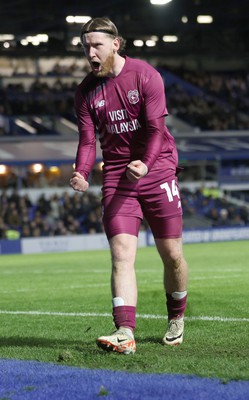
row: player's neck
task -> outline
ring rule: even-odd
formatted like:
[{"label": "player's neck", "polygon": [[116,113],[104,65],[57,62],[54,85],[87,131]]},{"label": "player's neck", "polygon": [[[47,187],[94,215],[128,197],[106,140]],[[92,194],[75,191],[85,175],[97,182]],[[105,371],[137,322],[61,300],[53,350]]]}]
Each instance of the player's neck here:
[{"label": "player's neck", "polygon": [[109,75],[109,77],[113,77],[113,78],[119,75],[123,68],[125,63],[125,58],[117,54],[115,57],[115,61],[113,65],[112,70]]}]

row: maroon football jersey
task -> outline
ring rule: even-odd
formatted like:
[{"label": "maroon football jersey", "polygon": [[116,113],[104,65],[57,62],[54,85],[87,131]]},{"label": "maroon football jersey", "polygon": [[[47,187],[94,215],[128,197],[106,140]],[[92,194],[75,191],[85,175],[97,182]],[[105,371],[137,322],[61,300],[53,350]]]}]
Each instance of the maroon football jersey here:
[{"label": "maroon football jersey", "polygon": [[[79,143],[76,160],[76,169],[87,179],[96,157],[96,138],[99,134],[104,164],[103,170],[105,182],[109,179],[118,181],[125,178],[125,170],[130,161],[140,159],[148,166],[149,171],[164,171],[164,176],[170,176],[177,166],[178,158],[174,140],[164,123],[164,119],[167,114],[166,102],[163,81],[159,72],[145,61],[125,57],[125,64],[118,76],[112,78],[108,77],[99,78],[90,73],[77,88],[75,99],[75,105],[78,122],[79,134]],[[163,119],[163,126],[156,122]]]}]

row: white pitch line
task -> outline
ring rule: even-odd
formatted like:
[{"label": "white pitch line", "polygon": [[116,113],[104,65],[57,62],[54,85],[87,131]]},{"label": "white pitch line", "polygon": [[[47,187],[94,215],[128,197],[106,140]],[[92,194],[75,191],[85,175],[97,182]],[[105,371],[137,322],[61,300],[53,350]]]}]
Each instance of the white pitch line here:
[{"label": "white pitch line", "polygon": [[227,276],[221,275],[204,276],[197,276],[191,277],[188,279],[192,281],[195,280],[205,280],[222,279],[227,279],[240,277],[241,279],[241,273],[240,275],[238,274],[235,274],[231,275],[225,275]]},{"label": "white pitch line", "polygon": [[[0,310],[0,314],[13,315],[36,315],[40,316],[44,315],[53,316],[58,316],[79,317],[112,317],[111,313],[81,313],[65,312],[33,311],[16,311]],[[236,318],[230,317],[208,316],[191,316],[183,318],[188,321],[204,321],[233,322],[249,322],[249,318]],[[166,319],[166,315],[137,314],[137,317],[143,319]]]},{"label": "white pitch line", "polygon": [[[86,288],[92,288],[105,287],[111,285],[108,283],[90,283],[88,284],[74,285],[64,286],[60,289],[67,290]],[[204,276],[200,276],[190,277],[189,279],[191,282],[196,281],[206,281],[216,279],[228,279],[228,276],[218,275],[214,276],[209,276],[211,277]],[[0,290],[0,294],[19,293],[32,292],[38,290],[35,288],[20,288],[22,289],[4,290]],[[148,279],[140,280],[138,278],[138,284],[141,285],[145,285],[149,283],[152,284],[158,284],[162,285],[162,279],[146,280]],[[241,275],[234,274],[229,276],[229,280],[231,278],[237,278],[237,277],[241,278]],[[215,287],[217,285],[215,284],[207,284],[211,287]],[[48,288],[44,286],[43,290],[48,290]]]},{"label": "white pitch line", "polygon": [[76,285],[72,285],[62,288],[65,289],[73,289],[89,287],[90,288],[100,287],[104,287],[109,286],[109,283],[103,283],[101,284],[92,284]]}]

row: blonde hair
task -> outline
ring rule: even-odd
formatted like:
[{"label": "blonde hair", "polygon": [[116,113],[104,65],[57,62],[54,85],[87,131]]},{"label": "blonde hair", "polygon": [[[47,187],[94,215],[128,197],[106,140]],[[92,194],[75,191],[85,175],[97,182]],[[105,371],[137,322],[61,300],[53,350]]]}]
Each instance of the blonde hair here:
[{"label": "blonde hair", "polygon": [[120,53],[125,49],[126,41],[121,35],[120,37],[118,30],[116,26],[109,18],[105,17],[96,17],[98,18],[93,18],[83,25],[81,29],[80,36],[81,41],[83,44],[83,35],[87,33],[94,32],[100,32],[113,36],[114,38],[118,38],[120,42],[120,47],[118,52]]}]

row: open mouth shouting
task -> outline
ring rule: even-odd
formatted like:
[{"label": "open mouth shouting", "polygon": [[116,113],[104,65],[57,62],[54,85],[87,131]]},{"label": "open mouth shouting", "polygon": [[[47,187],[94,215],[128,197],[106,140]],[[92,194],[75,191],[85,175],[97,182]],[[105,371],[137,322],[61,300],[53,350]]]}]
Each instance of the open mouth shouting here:
[{"label": "open mouth shouting", "polygon": [[109,76],[112,70],[114,63],[114,58],[113,54],[111,54],[104,60],[99,61],[93,60],[91,60],[90,63],[92,70],[93,74],[98,77],[104,77]]},{"label": "open mouth shouting", "polygon": [[92,69],[95,74],[99,73],[101,70],[101,65],[100,63],[96,61],[92,61],[91,64]]}]

